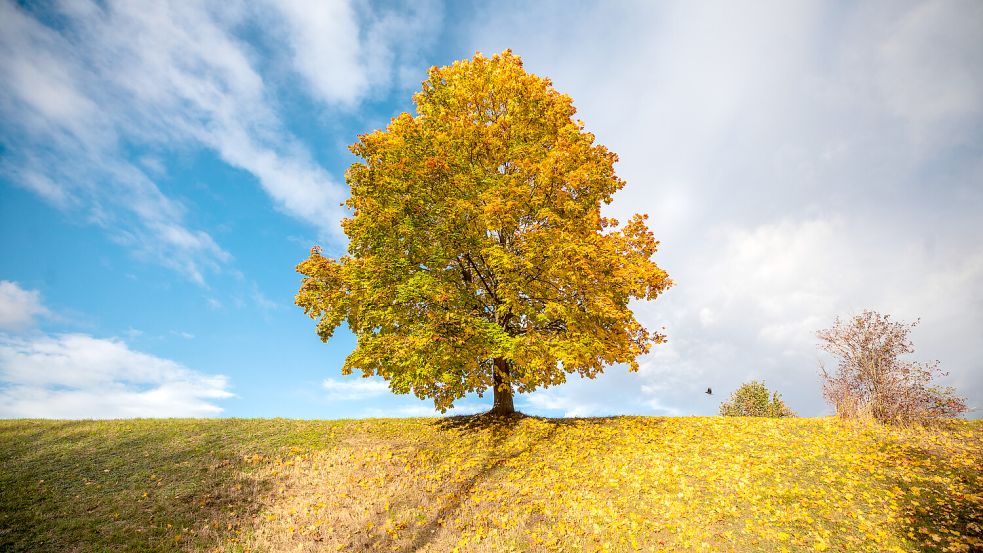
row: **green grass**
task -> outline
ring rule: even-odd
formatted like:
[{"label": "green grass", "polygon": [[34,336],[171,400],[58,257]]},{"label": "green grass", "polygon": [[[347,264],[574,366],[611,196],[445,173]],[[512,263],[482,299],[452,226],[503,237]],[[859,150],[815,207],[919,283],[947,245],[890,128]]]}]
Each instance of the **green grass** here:
[{"label": "green grass", "polygon": [[276,420],[145,420],[64,422],[58,421],[17,420],[0,422],[0,549],[29,551],[172,550],[181,548],[177,535],[204,520],[236,520],[228,513],[247,515],[256,510],[255,498],[265,491],[261,486],[248,486],[241,476],[249,470],[242,459],[245,454],[275,454],[293,446],[311,449],[331,447],[334,431],[344,423]]},{"label": "green grass", "polygon": [[958,421],[929,429],[904,429],[848,424],[832,419],[653,418],[561,419],[467,417],[447,419],[389,419],[346,421],[242,420],[0,421],[0,551],[364,551],[550,551],[968,551],[983,549],[983,421]]}]

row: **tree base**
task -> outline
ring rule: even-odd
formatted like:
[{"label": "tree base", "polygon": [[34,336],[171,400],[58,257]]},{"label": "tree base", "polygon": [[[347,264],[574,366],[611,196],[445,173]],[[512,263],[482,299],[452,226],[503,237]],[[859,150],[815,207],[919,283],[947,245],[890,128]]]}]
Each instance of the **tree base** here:
[{"label": "tree base", "polygon": [[489,415],[502,416],[506,416],[516,414],[517,412],[514,407],[511,403],[507,406],[499,405],[495,405],[485,413]]}]

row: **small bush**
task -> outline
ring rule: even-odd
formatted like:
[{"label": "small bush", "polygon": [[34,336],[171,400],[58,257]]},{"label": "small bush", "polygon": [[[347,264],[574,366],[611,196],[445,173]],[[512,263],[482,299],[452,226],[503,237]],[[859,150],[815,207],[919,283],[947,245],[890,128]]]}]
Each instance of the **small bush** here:
[{"label": "small bush", "polygon": [[753,381],[741,385],[731,396],[728,401],[721,404],[719,413],[723,416],[740,416],[780,418],[797,416],[782,400],[780,394],[769,392],[763,382]]}]

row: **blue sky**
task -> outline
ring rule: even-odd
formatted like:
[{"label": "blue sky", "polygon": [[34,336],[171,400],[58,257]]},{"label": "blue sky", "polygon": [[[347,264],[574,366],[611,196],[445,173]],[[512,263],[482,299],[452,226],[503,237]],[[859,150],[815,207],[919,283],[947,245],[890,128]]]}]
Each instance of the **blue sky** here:
[{"label": "blue sky", "polygon": [[[919,359],[938,359],[973,407],[983,407],[983,77],[983,7],[967,2],[534,3],[176,2],[51,2],[23,5],[4,0],[0,2],[0,322],[0,417],[206,416],[323,418],[433,415],[428,402],[390,394],[381,380],[341,376],[339,369],[355,340],[345,330],[323,345],[292,298],[300,281],[293,268],[316,242],[335,255],[346,247],[339,226],[349,143],[406,110],[428,67],[509,48],[573,98],[588,129],[622,158],[617,169],[628,184],[607,211],[615,218],[645,211],[663,248],[656,258],[678,284],[656,302],[635,306],[640,321],[666,330],[670,341],[644,358],[636,375],[614,366],[595,381],[576,381],[516,399],[519,410],[549,416],[714,414],[721,399],[743,381],[762,378],[804,416],[829,413],[820,392],[815,331],[867,307],[922,322],[913,335]],[[473,413],[491,406],[489,396],[463,398],[456,413]]]}]

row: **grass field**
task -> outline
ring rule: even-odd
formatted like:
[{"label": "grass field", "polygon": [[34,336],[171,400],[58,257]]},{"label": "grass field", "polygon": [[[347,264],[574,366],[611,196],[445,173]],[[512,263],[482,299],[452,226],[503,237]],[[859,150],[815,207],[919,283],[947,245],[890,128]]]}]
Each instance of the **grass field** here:
[{"label": "grass field", "polygon": [[12,551],[756,551],[983,551],[983,421],[953,422],[935,429],[898,429],[850,424],[832,419],[657,418],[560,419],[467,417],[443,419],[391,419],[340,421],[246,420],[0,421],[0,551]]}]

